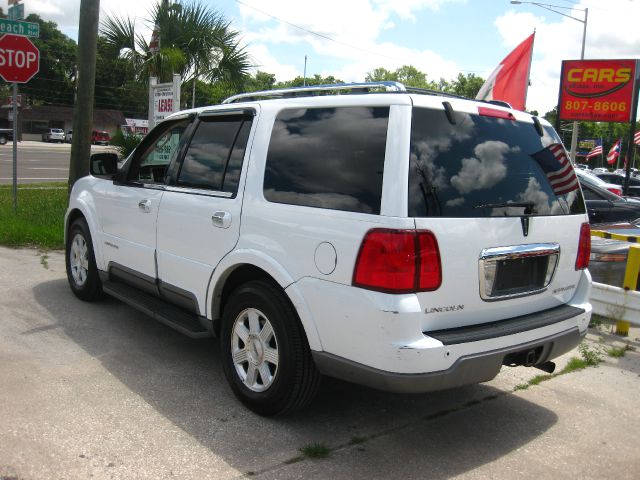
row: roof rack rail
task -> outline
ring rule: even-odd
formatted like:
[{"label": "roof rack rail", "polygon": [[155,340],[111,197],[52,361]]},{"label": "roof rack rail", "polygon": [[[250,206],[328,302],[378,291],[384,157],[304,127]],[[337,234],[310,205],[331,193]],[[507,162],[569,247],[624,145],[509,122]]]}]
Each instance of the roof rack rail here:
[{"label": "roof rack rail", "polygon": [[261,98],[268,99],[300,97],[304,97],[327,94],[343,91],[347,93],[355,94],[384,92],[389,93],[412,93],[436,95],[458,98],[466,98],[457,95],[439,91],[408,87],[401,83],[392,81],[382,81],[380,82],[348,83],[340,84],[330,84],[261,91],[244,93],[232,96],[224,100],[223,104],[235,103],[241,101],[254,101]]},{"label": "roof rack rail", "polygon": [[329,84],[299,87],[295,87],[244,93],[232,96],[224,100],[222,104],[235,103],[241,100],[249,101],[253,101],[259,98],[280,98],[303,97],[325,93],[350,90],[353,93],[367,93],[373,90],[389,92],[405,92],[406,88],[403,84],[396,82],[386,81],[384,82],[373,82],[357,83]]}]

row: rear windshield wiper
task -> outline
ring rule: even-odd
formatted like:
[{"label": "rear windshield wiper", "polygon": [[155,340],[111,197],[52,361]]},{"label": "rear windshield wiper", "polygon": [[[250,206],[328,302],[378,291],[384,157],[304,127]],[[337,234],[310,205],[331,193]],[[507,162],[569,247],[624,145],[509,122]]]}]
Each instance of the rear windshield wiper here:
[{"label": "rear windshield wiper", "polygon": [[536,213],[535,206],[534,202],[507,202],[503,203],[497,203],[479,204],[473,207],[476,209],[483,208],[500,208],[517,207],[521,207],[525,208],[524,213],[526,215],[530,215]]}]

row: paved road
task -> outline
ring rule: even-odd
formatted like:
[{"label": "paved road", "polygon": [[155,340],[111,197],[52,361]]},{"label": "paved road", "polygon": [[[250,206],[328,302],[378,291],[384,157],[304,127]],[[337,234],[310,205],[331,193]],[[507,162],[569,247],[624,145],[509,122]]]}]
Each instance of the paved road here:
[{"label": "paved road", "polygon": [[[540,372],[525,368],[507,369],[490,383],[425,395],[406,396],[381,393],[335,381],[326,381],[316,402],[307,410],[289,418],[265,419],[248,412],[234,399],[221,373],[218,348],[210,341],[195,341],[184,337],[113,299],[90,305],[76,300],[67,289],[62,254],[0,248],[0,399],[0,476],[22,479],[165,479],[230,479],[247,477],[263,479],[400,479],[451,478],[478,479],[638,478],[640,467],[637,402],[640,380],[640,353],[630,352],[620,360],[608,358],[603,365],[556,378],[515,393],[514,387]],[[300,447],[321,441],[332,449],[328,459],[298,460]],[[632,345],[640,348],[637,331],[632,331]]]},{"label": "paved road", "polygon": [[[18,183],[31,183],[64,181],[68,179],[70,153],[71,144],[56,144],[33,141],[18,142]],[[13,176],[13,150],[12,143],[10,142],[5,145],[0,145],[0,184],[11,184]],[[108,149],[110,147],[92,146],[96,151]]]}]

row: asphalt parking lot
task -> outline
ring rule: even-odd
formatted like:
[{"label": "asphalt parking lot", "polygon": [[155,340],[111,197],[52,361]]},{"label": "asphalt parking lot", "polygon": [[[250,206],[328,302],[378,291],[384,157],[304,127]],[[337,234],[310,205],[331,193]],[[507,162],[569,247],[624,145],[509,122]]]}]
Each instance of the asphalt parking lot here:
[{"label": "asphalt parking lot", "polygon": [[[325,382],[319,396],[309,409],[287,418],[264,419],[248,411],[236,401],[226,383],[219,364],[219,350],[213,342],[188,339],[113,299],[90,305],[76,300],[67,287],[62,253],[0,248],[0,427],[0,479],[130,479],[134,478],[227,479],[248,477],[264,479],[513,478],[638,478],[640,469],[637,400],[640,384],[640,332],[634,328],[628,342],[633,349],[622,358],[603,357],[603,364],[554,378],[521,391],[514,388],[543,372],[526,368],[506,369],[490,383],[416,396],[391,395],[331,380]],[[624,344],[605,330],[588,335],[594,350]],[[313,459],[302,456],[300,449],[320,442],[329,449],[327,458]],[[561,359],[559,366],[578,353],[574,352]]]}]

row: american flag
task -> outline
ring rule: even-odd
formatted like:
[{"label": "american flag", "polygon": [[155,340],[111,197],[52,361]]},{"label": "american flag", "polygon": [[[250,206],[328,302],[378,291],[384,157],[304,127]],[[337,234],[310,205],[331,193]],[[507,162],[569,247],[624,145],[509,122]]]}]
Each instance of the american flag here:
[{"label": "american flag", "polygon": [[618,140],[612,147],[609,152],[607,156],[607,164],[611,164],[615,163],[620,153],[621,147],[621,140]]},{"label": "american flag", "polygon": [[640,145],[640,131],[636,131],[634,135],[634,142],[636,145]]},{"label": "american flag", "polygon": [[532,156],[540,166],[547,177],[554,193],[558,196],[567,194],[572,191],[578,189],[578,180],[576,175],[563,146],[557,143],[550,145],[544,149],[532,155]]},{"label": "american flag", "polygon": [[596,146],[587,153],[586,158],[589,159],[597,156],[601,156],[603,152],[602,146],[599,140],[596,144]]}]

